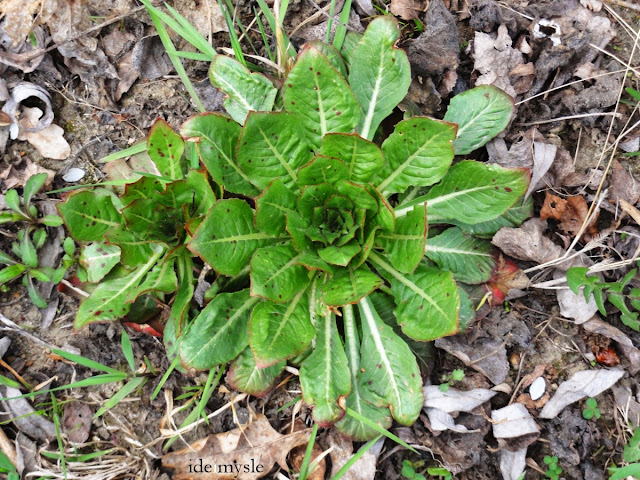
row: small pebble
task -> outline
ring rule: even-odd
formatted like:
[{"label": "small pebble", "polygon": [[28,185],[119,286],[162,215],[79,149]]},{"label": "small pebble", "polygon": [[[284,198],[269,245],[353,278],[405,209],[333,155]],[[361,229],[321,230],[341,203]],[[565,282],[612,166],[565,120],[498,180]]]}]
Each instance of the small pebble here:
[{"label": "small pebble", "polygon": [[70,183],[76,182],[83,178],[85,176],[85,172],[82,168],[73,167],[68,170],[66,174],[62,177],[65,182]]},{"label": "small pebble", "polygon": [[533,401],[536,401],[544,395],[546,388],[546,383],[543,377],[539,377],[530,385],[529,390],[530,396]]}]

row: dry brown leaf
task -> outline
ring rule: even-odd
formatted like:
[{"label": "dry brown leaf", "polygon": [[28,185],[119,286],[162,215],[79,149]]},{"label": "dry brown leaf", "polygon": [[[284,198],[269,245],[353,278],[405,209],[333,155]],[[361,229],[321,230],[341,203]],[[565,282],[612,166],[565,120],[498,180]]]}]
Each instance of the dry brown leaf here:
[{"label": "dry brown leaf", "polygon": [[[294,471],[299,472],[301,468],[306,452],[307,445],[300,445],[300,446],[293,448],[290,453],[290,463]],[[326,468],[326,460],[323,458],[318,465],[313,471],[308,472],[308,480],[322,480],[325,478]],[[313,445],[310,463],[309,466],[311,466],[312,462],[320,455],[322,454],[322,450],[316,441]],[[294,432],[301,431],[307,428],[303,421],[297,417],[294,426]]]},{"label": "dry brown leaf", "polygon": [[[545,201],[540,213],[541,220],[545,220],[549,218],[559,221],[559,228],[565,233],[572,236],[577,234],[587,216],[588,211],[588,207],[585,199],[580,195],[569,197],[566,200],[552,194],[547,191]],[[592,236],[597,234],[597,230],[594,219],[587,228],[587,233]]]},{"label": "dry brown leaf", "polygon": [[68,434],[69,440],[73,443],[85,443],[89,437],[92,423],[92,413],[89,406],[79,402],[75,401],[66,405],[65,407],[62,424],[64,432]]},{"label": "dry brown leaf", "polygon": [[[376,471],[376,464],[384,443],[384,437],[380,439],[359,458],[346,472],[342,477],[343,480],[369,480],[375,477]],[[332,449],[330,453],[332,464],[331,478],[333,478],[339,471],[354,455],[352,441],[342,435],[335,429],[330,429],[326,439],[327,443]]]},{"label": "dry brown leaf", "polygon": [[13,164],[6,169],[0,172],[0,179],[3,180],[3,187],[5,190],[24,186],[26,181],[32,176],[36,174],[43,173],[47,173],[47,181],[45,182],[45,186],[50,185],[55,175],[55,172],[44,168],[31,161],[29,157],[24,157],[20,162]]},{"label": "dry brown leaf", "polygon": [[23,118],[20,119],[20,132],[18,139],[27,141],[37,150],[39,154],[46,158],[61,160],[68,158],[70,154],[70,146],[64,138],[64,129],[54,124],[51,124],[43,130],[35,131],[28,131],[37,125],[43,112],[38,108],[23,108]]},{"label": "dry brown leaf", "polygon": [[636,181],[633,177],[618,161],[614,161],[613,168],[609,183],[609,187],[612,200],[617,201],[622,198],[633,205],[636,204],[640,196],[640,182]]},{"label": "dry brown leaf", "polygon": [[394,15],[399,17],[404,20],[413,20],[418,18],[420,12],[422,11],[423,7],[419,1],[413,0],[391,0],[390,8],[390,12]]},{"label": "dry brown leaf", "polygon": [[[213,435],[200,440],[184,450],[168,454],[162,457],[162,466],[175,469],[174,480],[222,480],[226,479],[251,480],[266,476],[276,463],[287,470],[286,457],[292,448],[308,443],[312,429],[307,429],[286,435],[282,435],[273,429],[264,415],[257,415],[256,419],[250,424],[244,427]],[[202,471],[194,472],[202,466]]]},{"label": "dry brown leaf", "polygon": [[499,248],[507,255],[521,260],[532,261],[538,263],[545,263],[557,259],[563,255],[564,250],[548,238],[543,236],[543,232],[546,228],[546,223],[538,219],[534,218],[524,222],[519,228],[513,228],[505,227],[498,231],[491,242]]}]

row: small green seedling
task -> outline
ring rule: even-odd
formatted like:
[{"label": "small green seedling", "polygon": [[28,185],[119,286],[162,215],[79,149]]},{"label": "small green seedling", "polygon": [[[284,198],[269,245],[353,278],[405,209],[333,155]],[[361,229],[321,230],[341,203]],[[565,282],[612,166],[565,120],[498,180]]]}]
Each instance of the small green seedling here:
[{"label": "small green seedling", "polygon": [[404,460],[402,463],[402,468],[401,473],[403,477],[409,480],[426,480],[425,476],[421,474],[416,472],[417,465],[416,465],[409,460]]},{"label": "small green seedling", "polygon": [[601,413],[598,408],[598,404],[595,398],[589,397],[585,403],[585,407],[582,412],[583,419],[590,420],[594,418],[599,420]]},{"label": "small green seedling", "polygon": [[0,452],[0,473],[7,474],[7,480],[19,480],[20,478],[15,466],[11,462],[7,456],[2,452]]},{"label": "small green seedling", "polygon": [[543,459],[544,464],[547,465],[547,469],[545,472],[545,477],[554,480],[558,480],[560,475],[562,474],[563,470],[558,464],[558,456],[545,456]]},{"label": "small green seedling", "polygon": [[452,480],[453,476],[451,472],[445,468],[441,467],[427,467],[427,473],[432,477],[445,480]]},{"label": "small green seedling", "polygon": [[465,374],[462,369],[454,369],[450,374],[446,374],[442,376],[443,382],[438,388],[443,392],[448,391],[453,382],[463,381]]},{"label": "small green seedling", "polygon": [[609,480],[623,480],[629,477],[640,478],[640,426],[634,430],[632,437],[624,448],[623,457],[624,462],[629,464],[623,467],[610,467],[609,470],[611,476]]}]

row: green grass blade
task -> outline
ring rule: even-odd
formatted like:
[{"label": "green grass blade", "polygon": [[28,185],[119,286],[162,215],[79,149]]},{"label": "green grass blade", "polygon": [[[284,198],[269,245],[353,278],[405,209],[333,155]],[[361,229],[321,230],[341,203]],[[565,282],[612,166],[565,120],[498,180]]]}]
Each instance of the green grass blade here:
[{"label": "green grass blade", "polygon": [[[102,450],[82,455],[72,456],[66,457],[67,462],[85,462],[104,455],[111,453],[114,449],[108,449],[106,450]],[[58,460],[64,456],[59,453],[46,451],[42,450],[44,451],[40,451],[40,455],[54,460]]]},{"label": "green grass blade", "polygon": [[119,375],[124,375],[121,371],[104,365],[100,363],[86,358],[79,355],[74,354],[61,350],[56,349],[52,349],[52,352],[66,359],[91,369]]},{"label": "green grass blade", "polygon": [[338,51],[342,48],[346,34],[350,13],[352,0],[345,0],[339,19],[341,23],[337,26],[333,41],[333,45]]},{"label": "green grass blade", "polygon": [[176,356],[165,373],[162,377],[155,390],[150,398],[152,402],[157,396],[169,377],[180,361],[180,357]]},{"label": "green grass blade", "polygon": [[206,62],[211,61],[208,56],[208,55],[201,53],[196,52],[180,51],[176,51],[176,55],[181,58],[189,59],[193,60],[204,61]]},{"label": "green grass blade", "polygon": [[258,24],[264,46],[269,58],[272,62],[276,62],[276,55],[270,47],[268,38],[265,31],[264,26],[257,11],[254,6],[253,10]]},{"label": "green grass blade", "polygon": [[383,435],[381,434],[371,440],[361,447],[342,467],[330,480],[338,480],[362,457]]},{"label": "green grass blade", "polygon": [[19,389],[23,386],[21,384],[2,375],[0,375],[0,385],[2,385],[17,389]]},{"label": "green grass blade", "polygon": [[186,34],[184,38],[195,47],[208,57],[208,61],[211,61],[217,53],[215,49],[199,31],[184,17],[177,11],[167,3],[164,4],[174,18],[181,26]]},{"label": "green grass blade", "polygon": [[96,413],[93,417],[94,419],[99,417],[103,414],[108,410],[112,408],[134,391],[145,383],[147,379],[146,377],[135,377],[127,383],[115,394],[108,400],[105,403]]},{"label": "green grass blade", "polygon": [[133,351],[130,339],[128,335],[123,328],[121,339],[121,346],[125,357],[130,368],[131,372],[135,374],[135,360]]},{"label": "green grass blade", "polygon": [[[276,22],[275,17],[264,0],[257,0],[259,7],[266,19],[272,32],[276,33]],[[283,31],[282,33],[284,42],[285,42],[287,52],[290,57],[295,58],[296,56],[296,52],[293,46],[290,42],[288,37]]]},{"label": "green grass blade", "polygon": [[318,424],[314,423],[311,433],[310,438],[308,443],[300,470],[299,476],[299,480],[306,480],[308,475],[308,469],[315,440],[317,433],[318,428]]},{"label": "green grass blade", "polygon": [[357,412],[347,407],[346,410],[346,414],[359,421],[402,446],[408,449],[417,454],[419,454],[419,452],[398,437],[387,430],[381,427],[367,418],[361,415]]},{"label": "green grass blade", "polygon": [[107,162],[127,157],[147,151],[147,144],[146,139],[129,147],[119,151],[106,156],[97,161],[100,163],[107,163]]},{"label": "green grass blade", "polygon": [[229,32],[230,40],[234,53],[236,60],[240,61],[246,68],[247,63],[241,48],[237,34],[234,27],[235,25],[230,13],[229,8],[223,0],[218,0],[221,9],[227,25]]},{"label": "green grass blade", "polygon": [[57,401],[53,393],[51,393],[52,407],[53,417],[55,428],[58,447],[60,454],[60,458],[61,470],[64,476],[65,480],[67,479],[66,460],[64,454],[64,447],[61,434],[60,421],[58,411]]},{"label": "green grass blade", "polygon": [[289,402],[288,402],[278,409],[277,408],[276,413],[278,413],[289,407],[293,405],[302,399],[302,395],[298,395],[298,396]]},{"label": "green grass blade", "polygon": [[333,23],[333,19],[335,12],[335,8],[336,0],[331,0],[330,5],[329,16],[327,22],[327,29],[326,34],[325,43],[330,44],[331,42],[331,31]]}]

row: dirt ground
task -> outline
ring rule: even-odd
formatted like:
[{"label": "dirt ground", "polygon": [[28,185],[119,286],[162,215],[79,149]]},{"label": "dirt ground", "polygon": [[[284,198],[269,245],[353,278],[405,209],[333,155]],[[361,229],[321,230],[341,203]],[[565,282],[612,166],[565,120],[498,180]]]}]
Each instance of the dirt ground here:
[{"label": "dirt ground", "polygon": [[[601,199],[598,187],[609,158],[600,154],[624,132],[629,151],[638,151],[639,116],[629,95],[618,103],[621,86],[638,88],[640,56],[633,31],[640,31],[640,11],[606,2],[597,13],[597,0],[508,0],[458,0],[422,2],[411,0],[373,3],[400,16],[403,38],[400,45],[407,50],[415,76],[407,99],[423,113],[441,119],[451,96],[481,82],[494,84],[516,97],[516,114],[507,131],[478,154],[478,159],[508,166],[525,166],[542,173],[532,194],[535,219],[539,219],[548,193],[562,197],[581,195],[588,205]],[[542,262],[535,254],[497,244],[529,277],[533,286],[511,293],[503,305],[478,310],[477,321],[467,333],[435,342],[432,359],[423,372],[426,385],[439,385],[454,369],[463,369],[465,378],[452,384],[456,390],[491,389],[496,393],[488,403],[454,419],[471,432],[438,431],[425,412],[412,428],[395,426],[391,431],[421,452],[420,457],[387,440],[374,462],[377,479],[400,479],[403,459],[425,466],[445,466],[460,479],[501,479],[500,452],[508,441],[495,439],[490,413],[515,401],[525,406],[537,423],[540,435],[512,440],[528,446],[526,478],[545,478],[544,456],[557,456],[565,479],[609,479],[607,468],[622,463],[622,452],[640,412],[640,334],[622,323],[615,308],[606,317],[585,319],[567,314],[573,306],[561,306],[552,285],[553,267],[536,269]],[[30,71],[0,63],[1,80],[9,87],[24,80],[49,91],[55,124],[62,127],[71,152],[61,160],[46,158],[28,141],[6,139],[0,163],[1,192],[41,169],[52,172],[51,190],[74,185],[62,178],[74,168],[84,171],[80,184],[106,179],[100,159],[140,140],[158,117],[176,128],[195,111],[179,78],[161,51],[149,16],[131,0],[89,1],[56,0],[60,9],[64,3],[73,21],[61,17],[37,27],[56,42],[119,15],[122,19],[89,33],[66,50],[53,49],[37,69]],[[54,388],[97,373],[51,354],[50,345],[118,369],[127,369],[120,343],[121,324],[91,325],[75,333],[71,328],[79,300],[68,292],[50,292],[55,304],[46,313],[31,304],[21,283],[11,283],[0,295],[0,313],[16,325],[0,324],[11,343],[4,357],[3,374],[15,380],[15,372],[33,386],[49,381]],[[161,339],[129,329],[137,367],[155,370],[138,394],[126,399],[90,424],[90,437],[79,453],[114,449],[89,473],[72,464],[68,478],[171,478],[171,471],[161,469],[162,435],[172,409],[182,403],[161,392],[153,401],[151,395],[169,366]],[[637,252],[640,227],[630,216],[621,217],[621,198],[634,206],[640,197],[640,165],[621,153],[615,154],[614,179],[609,177],[594,233],[571,245],[576,232],[566,225],[585,218],[549,218],[539,232],[557,246],[577,252],[600,233],[607,233],[586,255],[590,262],[630,260]],[[308,408],[288,405],[300,392],[295,377],[263,398],[248,397],[182,436],[173,449],[211,434],[231,430],[255,412],[265,414],[276,431],[288,426],[294,415],[310,422]],[[597,397],[600,419],[583,419],[584,400],[571,404],[551,419],[537,418],[543,406],[566,380],[578,371],[609,366],[624,370],[624,377]],[[58,450],[58,445],[25,436],[12,422],[1,426],[11,441],[18,437],[31,478],[63,478],[60,462],[39,453]],[[170,4],[212,38],[216,48],[230,45],[223,21],[213,0],[174,0]],[[295,45],[323,34],[323,16],[303,24],[318,11],[311,1],[292,0],[286,22]],[[56,399],[65,407],[75,401],[89,406],[92,413],[124,386],[117,383],[58,392]],[[185,60],[186,69],[209,110],[220,110],[222,97],[207,81],[207,63]],[[163,386],[174,398],[207,381],[206,373],[193,377],[174,371]],[[207,414],[225,406],[238,393],[225,386],[225,376],[205,409]],[[365,1],[356,1],[350,24],[359,30],[370,21]],[[245,26],[252,22],[254,2],[239,0],[236,14]],[[541,398],[533,401],[528,388],[537,377],[544,378],[545,390]],[[636,265],[630,263],[620,269],[602,271],[608,281],[617,281]],[[8,247],[17,230],[10,225],[1,226],[0,247]],[[554,150],[550,167],[532,152],[542,145]],[[329,446],[329,429],[320,429],[319,444],[323,450]],[[51,399],[43,395],[32,406],[49,410]],[[248,33],[257,47],[260,43],[260,33],[253,26]],[[189,410],[173,415],[174,426],[182,422]],[[412,11],[423,24],[423,32],[410,17]],[[15,13],[8,8],[3,29]],[[615,359],[601,358],[610,348]],[[107,461],[122,468],[107,470]]]}]

